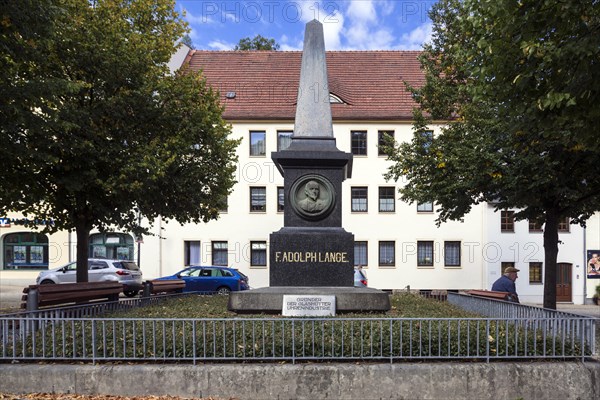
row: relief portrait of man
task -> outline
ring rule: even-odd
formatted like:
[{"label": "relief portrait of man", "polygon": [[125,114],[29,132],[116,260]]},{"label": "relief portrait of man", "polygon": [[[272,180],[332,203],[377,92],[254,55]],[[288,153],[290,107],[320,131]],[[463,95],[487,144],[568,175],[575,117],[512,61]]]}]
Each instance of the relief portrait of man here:
[{"label": "relief portrait of man", "polygon": [[327,207],[328,203],[327,201],[319,199],[320,193],[320,186],[318,182],[312,180],[307,182],[305,186],[305,192],[306,198],[302,200],[298,201],[298,206],[303,210],[310,213],[315,213],[323,210]]}]

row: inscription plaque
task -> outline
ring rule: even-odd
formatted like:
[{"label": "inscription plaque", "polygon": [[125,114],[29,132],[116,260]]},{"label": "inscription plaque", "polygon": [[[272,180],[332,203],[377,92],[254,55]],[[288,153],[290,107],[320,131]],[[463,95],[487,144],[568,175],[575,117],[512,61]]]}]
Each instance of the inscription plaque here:
[{"label": "inscription plaque", "polygon": [[334,316],[336,308],[335,303],[335,296],[327,295],[284,295],[283,299],[282,316]]}]

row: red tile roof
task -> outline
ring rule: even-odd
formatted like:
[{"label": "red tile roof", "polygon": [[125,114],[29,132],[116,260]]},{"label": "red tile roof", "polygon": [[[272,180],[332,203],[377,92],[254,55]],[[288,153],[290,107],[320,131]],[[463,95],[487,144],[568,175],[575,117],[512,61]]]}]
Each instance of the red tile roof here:
[{"label": "red tile roof", "polygon": [[[224,117],[228,120],[294,119],[300,71],[301,52],[266,51],[211,51],[193,50],[189,59],[189,66],[194,70],[202,70],[209,84],[220,91],[222,102],[225,106]],[[404,80],[417,87],[423,83],[424,78],[417,59],[419,51],[335,51],[326,53],[330,92],[342,99],[345,104],[331,104],[333,120],[401,120],[412,119],[412,109],[415,105],[404,85]],[[231,99],[226,98],[227,92],[235,92],[235,98]]]}]

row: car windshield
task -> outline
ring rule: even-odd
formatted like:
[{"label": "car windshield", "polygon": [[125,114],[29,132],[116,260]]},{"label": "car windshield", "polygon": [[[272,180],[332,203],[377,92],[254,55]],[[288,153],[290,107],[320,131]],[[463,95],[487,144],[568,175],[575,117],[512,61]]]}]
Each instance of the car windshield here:
[{"label": "car windshield", "polygon": [[135,262],[129,261],[123,261],[119,262],[115,262],[114,264],[117,268],[130,270],[135,271],[139,270],[139,268]]}]

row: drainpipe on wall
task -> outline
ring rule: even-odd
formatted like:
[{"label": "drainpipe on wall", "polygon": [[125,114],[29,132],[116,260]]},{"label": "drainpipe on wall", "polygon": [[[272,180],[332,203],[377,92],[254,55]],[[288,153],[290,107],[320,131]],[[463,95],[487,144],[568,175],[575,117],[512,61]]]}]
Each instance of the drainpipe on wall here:
[{"label": "drainpipe on wall", "polygon": [[67,242],[68,248],[68,261],[69,263],[72,262],[72,230],[69,229],[68,232],[68,244]]},{"label": "drainpipe on wall", "polygon": [[162,240],[163,242],[162,233],[162,216],[159,216],[159,230],[158,234],[159,242],[159,276],[163,276],[163,262],[162,251],[163,245]]},{"label": "drainpipe on wall", "polygon": [[583,230],[583,264],[582,262],[583,270],[583,304],[586,304],[587,298],[587,267],[588,269],[587,260],[587,253],[586,232],[586,228],[584,225]]}]

